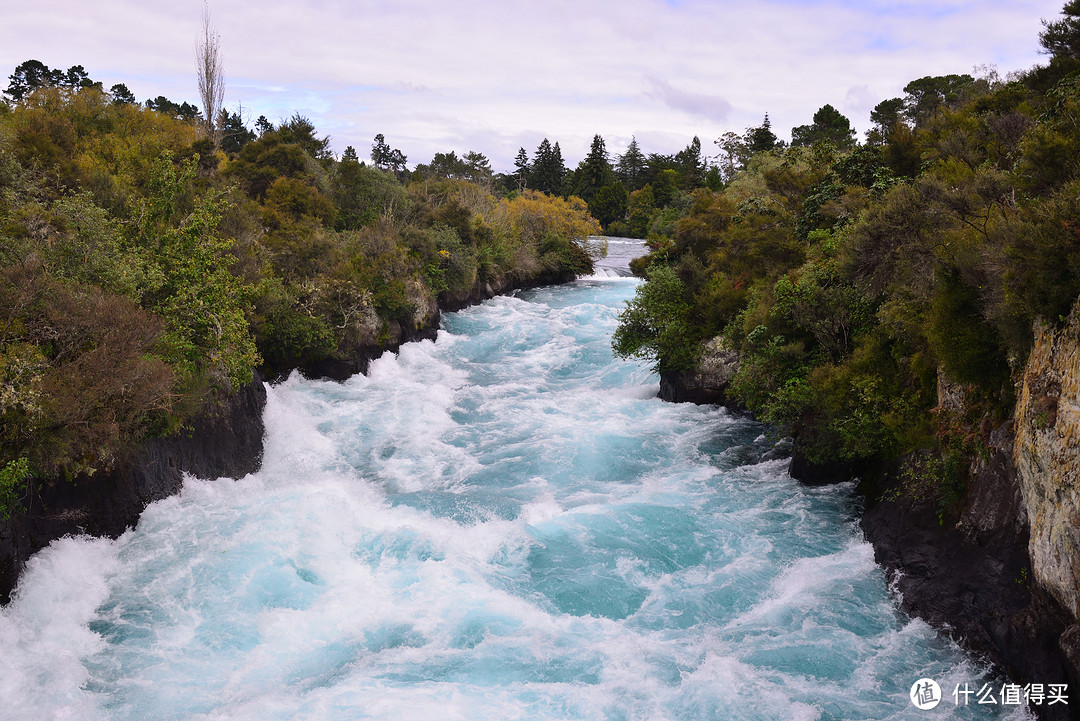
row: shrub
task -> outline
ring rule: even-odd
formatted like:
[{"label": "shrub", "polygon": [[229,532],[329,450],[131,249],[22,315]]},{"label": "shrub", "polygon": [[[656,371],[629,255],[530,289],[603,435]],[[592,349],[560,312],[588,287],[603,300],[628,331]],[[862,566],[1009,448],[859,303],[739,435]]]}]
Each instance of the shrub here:
[{"label": "shrub", "polygon": [[633,298],[619,317],[620,323],[613,336],[612,347],[616,355],[625,358],[634,357],[652,361],[654,370],[663,373],[687,370],[693,367],[697,359],[700,334],[691,324],[689,318],[690,307],[682,281],[671,267],[664,265],[652,265],[647,272],[647,280],[639,286]]}]

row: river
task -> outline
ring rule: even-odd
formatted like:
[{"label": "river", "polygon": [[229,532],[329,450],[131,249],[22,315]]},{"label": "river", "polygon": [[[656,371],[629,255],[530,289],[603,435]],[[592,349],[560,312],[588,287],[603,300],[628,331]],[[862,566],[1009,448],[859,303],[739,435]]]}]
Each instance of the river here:
[{"label": "river", "polygon": [[[127,720],[580,719],[592,720],[1026,718],[1017,707],[955,706],[954,687],[1002,683],[923,622],[904,617],[857,526],[858,505],[851,484],[811,489],[791,480],[764,427],[722,409],[658,401],[656,378],[644,364],[613,359],[609,343],[619,312],[638,284],[623,268],[638,246],[614,239],[597,275],[568,285],[523,291],[445,316],[437,340],[409,344],[343,384],[292,377],[269,390],[263,470],[239,480],[187,480],[181,495],[150,505],[136,528],[117,539],[62,538],[32,558],[11,605],[0,611],[0,717],[15,719]],[[922,676],[936,679],[945,698],[933,713],[913,707],[908,690]]]}]

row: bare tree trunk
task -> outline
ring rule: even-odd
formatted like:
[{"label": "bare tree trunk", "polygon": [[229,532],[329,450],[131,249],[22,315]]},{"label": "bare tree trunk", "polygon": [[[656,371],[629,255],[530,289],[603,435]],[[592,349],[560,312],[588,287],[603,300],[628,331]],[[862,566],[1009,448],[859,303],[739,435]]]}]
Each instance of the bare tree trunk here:
[{"label": "bare tree trunk", "polygon": [[198,80],[198,89],[204,115],[203,124],[207,137],[213,142],[215,149],[220,148],[221,138],[221,128],[220,115],[223,109],[224,89],[225,85],[223,67],[220,50],[220,38],[218,33],[213,29],[208,8],[204,5],[202,20],[202,36],[196,48],[196,65]]}]

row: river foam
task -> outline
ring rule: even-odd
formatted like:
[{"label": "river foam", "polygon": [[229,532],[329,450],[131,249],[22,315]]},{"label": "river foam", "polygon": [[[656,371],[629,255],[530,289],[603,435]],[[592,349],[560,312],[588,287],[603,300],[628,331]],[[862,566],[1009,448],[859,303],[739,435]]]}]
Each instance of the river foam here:
[{"label": "river foam", "polygon": [[[774,444],[759,425],[719,408],[662,403],[647,367],[611,358],[608,339],[634,279],[606,276],[499,298],[448,316],[437,340],[413,343],[372,363],[369,373],[340,384],[294,377],[268,390],[266,452],[262,471],[238,480],[187,479],[181,494],[149,506],[135,529],[116,540],[61,539],[33,558],[11,604],[0,612],[0,695],[7,718],[247,720],[458,719],[920,719],[907,694],[915,678],[934,676],[948,693],[956,683],[987,683],[987,671],[929,628],[900,614],[857,524],[851,487],[806,488],[789,478],[784,461],[764,460]],[[998,709],[954,708],[947,697],[934,718],[1005,717]]]}]

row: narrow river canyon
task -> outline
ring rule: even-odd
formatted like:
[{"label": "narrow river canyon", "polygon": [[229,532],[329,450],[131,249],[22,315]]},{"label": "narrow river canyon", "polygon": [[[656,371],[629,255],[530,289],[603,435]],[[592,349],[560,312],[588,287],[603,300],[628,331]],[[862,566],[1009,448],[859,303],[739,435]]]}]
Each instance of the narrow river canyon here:
[{"label": "narrow river canyon", "polygon": [[[11,604],[0,611],[0,696],[10,701],[0,716],[16,719],[126,720],[586,719],[590,720],[1027,718],[1018,707],[955,705],[952,690],[1003,682],[924,623],[904,616],[858,527],[858,500],[850,483],[811,489],[789,478],[783,450],[761,425],[719,407],[661,402],[656,378],[645,364],[613,359],[609,341],[620,312],[639,284],[624,268],[640,246],[613,238],[596,275],[562,286],[528,290],[445,315],[437,340],[408,344],[342,384],[294,376],[268,390],[266,451],[261,472],[236,480],[188,479],[181,495],[150,505],[135,528],[116,540],[83,537],[58,540],[31,560]],[[929,714],[908,701],[912,683],[926,676],[941,684],[942,704]]]}]

